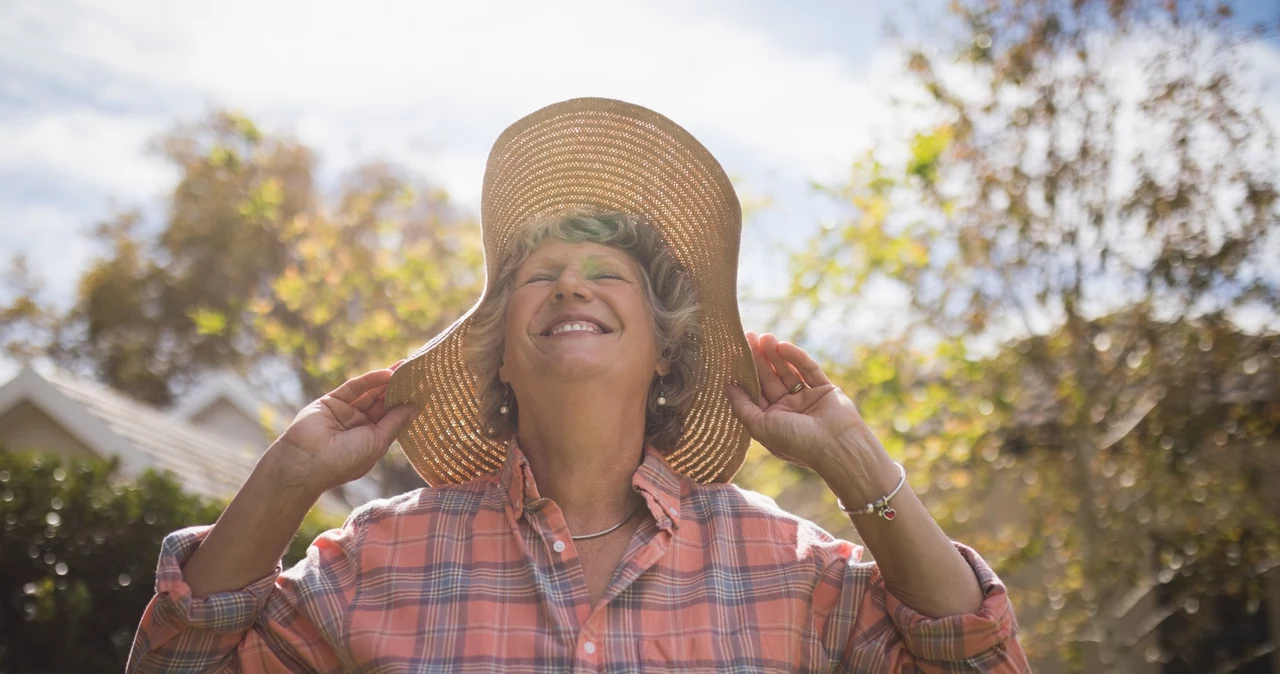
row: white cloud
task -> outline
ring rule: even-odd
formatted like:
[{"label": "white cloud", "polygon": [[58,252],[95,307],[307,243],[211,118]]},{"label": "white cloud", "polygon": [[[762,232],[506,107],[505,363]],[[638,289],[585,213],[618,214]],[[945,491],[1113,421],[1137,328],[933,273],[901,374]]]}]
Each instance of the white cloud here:
[{"label": "white cloud", "polygon": [[[785,282],[785,244],[801,241],[838,207],[807,191],[808,180],[840,181],[848,163],[873,141],[892,137],[904,119],[891,112],[888,95],[897,85],[897,55],[885,47],[864,63],[850,64],[845,55],[789,45],[721,4],[715,14],[698,5],[572,0],[549,5],[523,2],[289,2],[282,0],[226,0],[212,5],[124,0],[95,4],[53,0],[15,0],[0,32],[0,177],[21,174],[23,187],[0,183],[0,205],[8,205],[7,221],[56,225],[0,229],[0,251],[29,250],[37,263],[73,235],[69,222],[82,226],[107,213],[111,197],[129,205],[153,199],[172,182],[172,172],[142,150],[147,138],[216,105],[240,108],[272,131],[291,131],[320,152],[327,178],[365,158],[388,158],[431,176],[471,208],[477,201],[488,147],[507,124],[543,105],[580,94],[610,96],[646,105],[675,119],[702,140],[752,195],[770,194],[775,202],[745,234],[742,263],[759,296]],[[1248,54],[1263,81],[1280,79],[1280,51],[1262,44]],[[56,287],[71,289],[80,267],[55,258],[45,261]],[[1280,96],[1268,95],[1268,111],[1280,111]]]},{"label": "white cloud", "polygon": [[83,16],[30,4],[42,48],[58,61],[94,64],[124,81],[145,83],[157,92],[179,91],[305,125],[312,116],[346,121],[352,137],[393,130],[402,138],[426,134],[448,144],[453,133],[487,142],[515,117],[558,99],[587,94],[621,97],[652,107],[691,127],[765,153],[770,161],[803,167],[816,160],[844,160],[848,149],[865,141],[876,105],[864,77],[845,68],[837,55],[797,55],[758,31],[724,18],[693,18],[656,14],[640,3],[561,2],[555,12],[535,3],[365,3],[361,5],[230,0],[216,6],[123,1]]},{"label": "white cloud", "polygon": [[149,199],[170,177],[171,172],[158,160],[141,152],[147,140],[171,121],[147,117],[114,115],[82,108],[35,116],[19,116],[0,123],[0,144],[5,150],[0,156],[0,172],[27,173],[38,172],[57,182],[64,190],[69,184],[89,186],[91,191],[105,193],[126,201]]},{"label": "white cloud", "polygon": [[[798,53],[732,15],[702,16],[655,11],[653,3],[572,1],[548,6],[521,2],[422,3],[344,3],[229,0],[213,5],[118,0],[106,6],[25,0],[0,32],[0,85],[26,112],[0,119],[0,171],[18,171],[82,185],[80,202],[104,203],[111,195],[131,204],[161,194],[173,177],[142,149],[147,138],[214,105],[242,109],[272,131],[289,130],[320,151],[328,176],[367,158],[390,158],[438,180],[466,205],[476,206],[488,147],[507,124],[545,104],[582,94],[617,97],[654,108],[690,129],[748,186],[766,184],[777,199],[767,219],[785,224],[790,232],[816,219],[806,185],[810,178],[836,179],[847,162],[890,117],[877,87],[888,81],[890,57],[856,71],[834,53]],[[4,249],[48,250],[46,232],[6,233]],[[79,270],[62,264],[55,272],[74,276]],[[768,246],[754,252],[748,241],[743,264]]]},{"label": "white cloud", "polygon": [[[46,282],[46,299],[55,301],[63,307],[73,295],[79,273],[88,263],[95,251],[95,244],[84,232],[84,211],[38,203],[18,203],[0,198],[0,253],[17,252],[11,241],[15,232],[35,233],[23,248],[31,270]],[[4,258],[0,263],[0,269],[8,270],[9,260]],[[0,296],[0,301],[6,301],[8,297]]]}]

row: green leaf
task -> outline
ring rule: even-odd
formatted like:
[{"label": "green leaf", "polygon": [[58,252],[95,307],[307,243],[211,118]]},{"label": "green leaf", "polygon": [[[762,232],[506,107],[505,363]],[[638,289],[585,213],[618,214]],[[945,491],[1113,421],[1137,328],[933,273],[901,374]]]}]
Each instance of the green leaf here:
[{"label": "green leaf", "polygon": [[223,314],[219,312],[203,308],[199,308],[188,312],[187,314],[196,325],[197,333],[201,335],[222,335],[227,328],[227,317]]},{"label": "green leaf", "polygon": [[939,160],[951,144],[953,137],[953,128],[949,125],[941,125],[931,133],[915,135],[911,145],[911,156],[907,166],[907,173],[919,177],[929,185],[936,181]]}]

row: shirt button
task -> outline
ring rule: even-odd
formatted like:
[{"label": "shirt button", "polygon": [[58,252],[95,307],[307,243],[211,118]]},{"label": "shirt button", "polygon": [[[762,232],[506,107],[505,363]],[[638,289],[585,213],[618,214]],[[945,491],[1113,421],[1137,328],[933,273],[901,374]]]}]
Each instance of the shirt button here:
[{"label": "shirt button", "polygon": [[584,643],[584,651],[588,654],[594,654],[596,648],[594,643],[590,641]]},{"label": "shirt button", "polygon": [[552,547],[555,552],[560,553],[564,551],[566,547],[564,541],[556,540]]}]

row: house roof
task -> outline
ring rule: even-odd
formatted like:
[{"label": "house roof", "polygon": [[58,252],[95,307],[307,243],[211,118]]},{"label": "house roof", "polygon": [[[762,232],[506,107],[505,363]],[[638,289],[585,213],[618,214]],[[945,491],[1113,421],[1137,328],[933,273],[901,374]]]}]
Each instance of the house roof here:
[{"label": "house roof", "polygon": [[[92,451],[101,456],[120,455],[123,475],[132,478],[148,468],[172,471],[189,492],[212,498],[229,498],[237,492],[256,464],[259,455],[256,448],[212,436],[205,431],[112,389],[55,368],[42,368],[41,373],[26,366],[12,380],[0,387],[0,414],[25,400],[39,408]],[[332,493],[325,493],[319,503],[322,509],[339,516],[348,513],[351,507]]]},{"label": "house roof", "polygon": [[247,386],[243,378],[233,372],[222,370],[203,376],[198,383],[168,410],[169,414],[180,419],[189,420],[220,400],[225,400],[249,419],[257,421],[262,419],[262,412],[265,408],[271,412],[270,419],[273,426],[272,431],[278,434],[284,430],[292,416],[292,412],[282,410],[262,399]]}]

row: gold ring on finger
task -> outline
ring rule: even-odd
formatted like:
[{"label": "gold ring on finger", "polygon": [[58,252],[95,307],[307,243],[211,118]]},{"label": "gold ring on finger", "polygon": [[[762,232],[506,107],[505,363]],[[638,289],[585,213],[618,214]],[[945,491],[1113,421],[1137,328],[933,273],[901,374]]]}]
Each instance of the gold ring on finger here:
[{"label": "gold ring on finger", "polygon": [[805,388],[805,383],[802,381],[798,382],[787,391],[791,394],[799,393],[798,392]]}]

